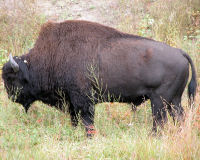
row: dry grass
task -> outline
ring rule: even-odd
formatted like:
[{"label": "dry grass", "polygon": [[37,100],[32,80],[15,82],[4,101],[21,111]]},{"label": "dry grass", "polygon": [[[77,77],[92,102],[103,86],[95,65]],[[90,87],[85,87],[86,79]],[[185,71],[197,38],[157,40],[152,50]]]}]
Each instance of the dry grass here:
[{"label": "dry grass", "polygon": [[18,2],[18,1],[14,0],[13,2],[9,1],[2,3],[0,7],[0,44],[2,52],[7,56],[7,54],[11,52],[15,55],[19,55],[24,54],[24,52],[33,47],[33,44],[38,35],[38,33],[42,23],[44,23],[44,17],[37,11],[37,7],[34,0],[22,0]]}]

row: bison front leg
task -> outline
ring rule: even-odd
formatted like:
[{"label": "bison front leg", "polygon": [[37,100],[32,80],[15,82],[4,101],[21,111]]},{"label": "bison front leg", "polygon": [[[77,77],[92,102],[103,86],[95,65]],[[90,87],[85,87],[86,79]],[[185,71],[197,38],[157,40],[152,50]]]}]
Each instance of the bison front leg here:
[{"label": "bison front leg", "polygon": [[69,111],[71,119],[71,123],[73,127],[77,127],[79,119],[79,109],[75,108],[74,108],[73,104],[70,104],[69,109]]},{"label": "bison front leg", "polygon": [[[73,92],[71,92],[70,98],[71,102],[74,107],[72,108],[77,108],[80,112],[80,117],[85,127],[87,135],[87,137],[91,137],[95,134],[94,121],[94,106],[91,102],[87,95],[84,95],[79,92],[75,91]],[[75,113],[71,111],[72,115],[71,113],[72,122],[73,122],[75,117]]]},{"label": "bison front leg", "polygon": [[84,107],[81,111],[81,118],[86,130],[87,137],[91,138],[96,132],[94,126],[94,106],[90,104],[88,104],[88,105]]}]

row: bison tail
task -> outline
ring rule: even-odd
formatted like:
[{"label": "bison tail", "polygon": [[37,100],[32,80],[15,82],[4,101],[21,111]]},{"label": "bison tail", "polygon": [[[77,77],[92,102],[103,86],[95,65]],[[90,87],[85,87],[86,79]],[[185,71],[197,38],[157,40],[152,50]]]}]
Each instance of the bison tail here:
[{"label": "bison tail", "polygon": [[183,56],[187,59],[191,66],[192,74],[192,76],[188,86],[188,95],[191,103],[193,101],[196,93],[197,83],[196,77],[196,73],[194,65],[192,60],[188,54],[182,51]]}]

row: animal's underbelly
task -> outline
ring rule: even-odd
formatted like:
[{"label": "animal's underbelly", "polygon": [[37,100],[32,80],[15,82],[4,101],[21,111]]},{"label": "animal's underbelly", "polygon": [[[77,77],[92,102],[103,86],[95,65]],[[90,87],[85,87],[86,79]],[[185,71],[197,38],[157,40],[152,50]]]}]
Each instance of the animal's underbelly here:
[{"label": "animal's underbelly", "polygon": [[116,94],[111,92],[110,94],[109,92],[109,96],[105,95],[103,95],[108,97],[108,99],[106,100],[113,102],[111,101],[123,102],[128,103],[132,103],[137,106],[138,105],[139,105],[148,99],[149,99],[148,95],[143,94],[145,95],[140,94],[142,95],[131,94],[129,95],[125,94],[125,95],[122,93],[118,93]]},{"label": "animal's underbelly", "polygon": [[102,93],[104,93],[104,97],[108,97],[110,98],[109,101],[116,101],[116,100],[120,102],[124,102],[133,103],[136,105],[142,104],[141,103],[145,100],[143,99],[147,99],[149,91],[148,89],[143,87],[142,85],[140,86],[136,86],[132,85],[128,86],[122,86],[118,85],[120,86],[112,87],[114,88],[107,86],[107,88],[103,88],[107,91]]}]

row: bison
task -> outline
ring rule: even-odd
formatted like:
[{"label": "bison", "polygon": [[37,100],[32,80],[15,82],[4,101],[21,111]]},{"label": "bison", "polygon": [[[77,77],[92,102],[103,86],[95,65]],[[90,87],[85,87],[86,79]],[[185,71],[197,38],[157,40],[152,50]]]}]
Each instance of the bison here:
[{"label": "bison", "polygon": [[[113,28],[96,23],[86,21],[72,20],[60,22],[61,23],[48,22],[43,25],[33,48],[28,53],[21,56],[10,57],[8,62],[3,66],[2,76],[5,86],[9,98],[18,103],[22,104],[26,112],[34,101],[38,100],[62,110],[63,106],[63,99],[69,103],[68,110],[71,120],[73,126],[77,126],[79,118],[80,117],[86,129],[87,136],[92,136],[94,132],[94,113],[95,111],[94,104],[98,102],[99,90],[103,92],[104,101],[108,100],[106,95],[113,95],[109,100],[113,102],[114,97],[120,97],[120,102],[132,103],[139,106],[145,100],[150,99],[151,103],[153,122],[153,131],[156,132],[158,126],[162,127],[167,120],[167,110],[176,122],[184,119],[184,110],[181,105],[181,98],[187,83],[189,74],[189,63],[191,66],[192,74],[188,89],[188,93],[190,98],[195,96],[196,85],[197,85],[194,65],[189,55],[179,49],[171,47],[169,45],[150,39],[121,32]],[[88,69],[91,64],[96,65],[93,68],[97,77],[93,79],[88,75]],[[93,82],[98,78],[101,83],[100,90]],[[59,91],[65,95],[61,96]]]}]

